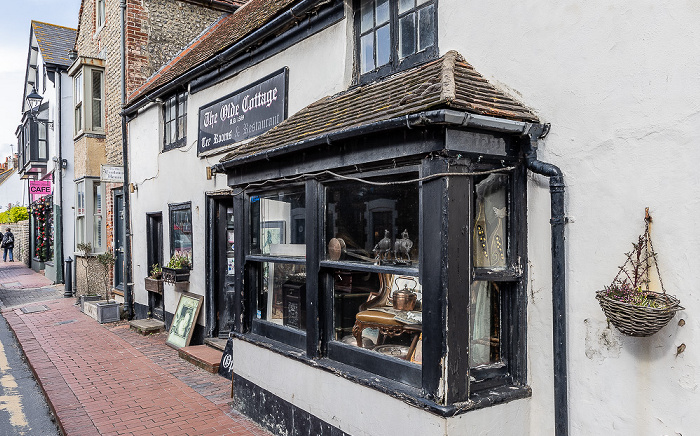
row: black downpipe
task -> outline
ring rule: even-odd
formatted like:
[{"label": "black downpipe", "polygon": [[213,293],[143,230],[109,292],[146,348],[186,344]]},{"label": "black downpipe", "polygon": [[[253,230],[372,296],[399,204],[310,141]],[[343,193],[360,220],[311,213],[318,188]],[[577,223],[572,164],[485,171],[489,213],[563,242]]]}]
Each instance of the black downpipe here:
[{"label": "black downpipe", "polygon": [[566,223],[564,208],[564,201],[565,187],[562,172],[556,165],[537,160],[537,141],[547,135],[549,126],[535,125],[528,134],[525,149],[526,166],[532,172],[549,177],[551,202],[551,221],[552,281],[553,320],[553,345],[555,436],[568,436],[568,394],[566,320],[566,297],[564,227]]},{"label": "black downpipe", "polygon": [[[133,309],[133,286],[132,273],[131,250],[130,202],[129,179],[128,150],[126,115],[122,112],[121,117],[122,153],[122,160],[124,172],[123,192],[124,228],[124,296],[127,315],[129,320],[133,319],[134,314]],[[121,18],[121,95],[122,107],[126,102],[126,67],[125,63],[126,43],[125,38],[126,0],[120,0]]]}]

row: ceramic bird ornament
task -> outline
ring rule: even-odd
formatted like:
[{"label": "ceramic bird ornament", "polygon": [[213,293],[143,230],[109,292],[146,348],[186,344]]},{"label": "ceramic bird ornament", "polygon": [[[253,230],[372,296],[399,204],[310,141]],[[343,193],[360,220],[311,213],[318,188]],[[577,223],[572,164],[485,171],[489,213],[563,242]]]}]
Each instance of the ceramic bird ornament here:
[{"label": "ceramic bird ornament", "polygon": [[391,251],[392,245],[388,230],[385,230],[384,238],[379,241],[375,246],[372,253],[375,253],[376,259],[386,259],[389,255]]}]

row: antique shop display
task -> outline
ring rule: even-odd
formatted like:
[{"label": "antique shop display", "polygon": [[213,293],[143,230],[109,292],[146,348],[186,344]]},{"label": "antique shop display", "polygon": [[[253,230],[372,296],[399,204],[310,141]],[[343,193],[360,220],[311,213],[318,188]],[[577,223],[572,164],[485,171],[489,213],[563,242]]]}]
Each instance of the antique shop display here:
[{"label": "antique shop display", "polygon": [[[609,286],[596,293],[596,297],[609,321],[625,335],[642,337],[652,335],[657,332],[667,324],[679,310],[684,310],[677,298],[667,293],[662,281],[657,259],[657,254],[654,250],[651,238],[651,224],[652,220],[647,207],[645,219],[645,231],[633,245],[633,249],[625,254],[626,260]],[[653,265],[656,272],[662,292],[655,292],[648,289],[651,279],[650,274]]]}]

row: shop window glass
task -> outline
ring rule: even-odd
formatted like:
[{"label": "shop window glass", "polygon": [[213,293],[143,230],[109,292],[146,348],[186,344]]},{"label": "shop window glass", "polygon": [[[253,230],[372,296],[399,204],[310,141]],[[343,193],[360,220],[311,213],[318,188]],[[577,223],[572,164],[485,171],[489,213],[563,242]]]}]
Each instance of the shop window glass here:
[{"label": "shop window glass", "polygon": [[257,318],[302,331],[306,331],[306,272],[303,260],[306,256],[305,195],[303,191],[281,191],[252,197],[250,203],[251,254],[256,255],[260,261],[257,265],[260,276],[257,292]]},{"label": "shop window glass", "polygon": [[493,268],[501,269],[506,267],[508,242],[507,234],[508,228],[508,194],[507,189],[510,178],[506,175],[493,174],[476,180],[476,208],[476,215],[474,225],[474,267]]},{"label": "shop window glass", "polygon": [[[403,184],[371,185],[355,182],[342,182],[327,187],[326,227],[325,234],[327,243],[326,260],[335,261],[345,266],[333,271],[334,325],[334,339],[391,357],[421,363],[422,301],[422,288],[416,269],[418,265],[419,191],[417,182]],[[418,176],[414,174],[373,180],[379,182],[399,181]],[[374,267],[355,271],[354,264]]]}]

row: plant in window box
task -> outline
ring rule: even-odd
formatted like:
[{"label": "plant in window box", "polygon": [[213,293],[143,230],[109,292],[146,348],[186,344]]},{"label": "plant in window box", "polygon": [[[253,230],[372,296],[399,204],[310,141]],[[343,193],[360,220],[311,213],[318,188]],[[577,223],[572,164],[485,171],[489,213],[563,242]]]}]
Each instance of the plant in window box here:
[{"label": "plant in window box", "polygon": [[145,289],[148,291],[155,292],[161,294],[163,293],[162,269],[158,263],[151,265],[150,276],[145,278]]},{"label": "plant in window box", "polygon": [[192,263],[188,253],[180,252],[176,252],[171,258],[166,266],[162,267],[162,273],[163,281],[168,283],[185,282],[189,280],[189,276]]},{"label": "plant in window box", "polygon": [[[618,272],[612,283],[596,293],[596,298],[609,321],[625,335],[641,337],[650,336],[657,332],[669,322],[678,310],[684,310],[677,298],[666,293],[660,273],[657,261],[657,254],[654,250],[650,234],[651,217],[647,210],[645,231],[633,245],[633,250],[625,254],[627,259]],[[650,275],[653,263],[663,292],[649,291]]]},{"label": "plant in window box", "polygon": [[101,323],[114,322],[118,321],[120,319],[119,308],[119,304],[115,301],[111,299],[112,284],[111,281],[111,275],[116,259],[112,251],[106,251],[95,256],[96,260],[102,268],[101,274],[102,278],[102,283],[106,298],[106,301],[100,301],[96,303],[97,309],[97,321]]},{"label": "plant in window box", "polygon": [[90,243],[78,243],[76,247],[76,266],[79,259],[83,269],[82,277],[77,277],[77,285],[76,289],[80,305],[81,311],[85,312],[85,302],[98,301],[103,298],[96,292],[95,287],[90,285],[94,283],[93,276],[95,275],[91,273],[91,264],[94,260],[94,256],[92,254],[92,247]]}]

